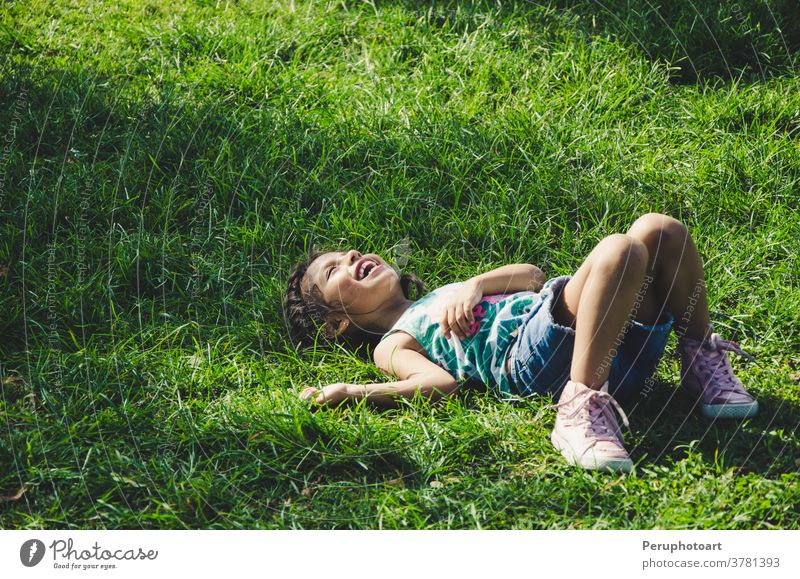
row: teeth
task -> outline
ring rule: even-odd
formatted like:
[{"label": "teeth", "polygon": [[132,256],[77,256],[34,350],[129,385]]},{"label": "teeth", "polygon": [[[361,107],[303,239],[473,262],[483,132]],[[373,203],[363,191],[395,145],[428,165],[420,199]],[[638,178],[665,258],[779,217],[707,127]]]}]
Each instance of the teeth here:
[{"label": "teeth", "polygon": [[376,264],[374,262],[370,261],[366,261],[361,265],[359,273],[359,279],[364,279],[367,275],[367,267],[372,266],[372,268],[374,268]]}]

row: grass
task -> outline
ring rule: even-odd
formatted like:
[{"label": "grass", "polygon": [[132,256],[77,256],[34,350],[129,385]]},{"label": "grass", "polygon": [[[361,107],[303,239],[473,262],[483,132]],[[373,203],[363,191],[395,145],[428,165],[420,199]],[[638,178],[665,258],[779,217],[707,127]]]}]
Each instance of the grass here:
[{"label": "grass", "polygon": [[[0,528],[798,528],[800,438],[798,368],[800,147],[797,2],[773,0],[746,4],[619,2],[324,1],[227,2],[119,0],[73,3],[6,1],[0,14],[0,213],[0,417]],[[687,223],[704,257],[713,320],[718,330],[757,356],[758,366],[733,358],[738,373],[763,404],[760,417],[740,423],[710,425],[689,412],[690,404],[678,390],[673,337],[658,372],[659,386],[629,409],[635,476],[607,476],[570,469],[548,442],[554,416],[543,399],[506,403],[473,389],[435,406],[418,399],[388,411],[362,405],[313,413],[296,398],[303,385],[388,379],[353,353],[322,348],[297,354],[289,347],[279,306],[289,268],[311,245],[361,249],[404,262],[432,288],[511,262],[535,262],[550,276],[572,273],[599,238],[626,229],[637,215],[650,211],[669,213]]]}]

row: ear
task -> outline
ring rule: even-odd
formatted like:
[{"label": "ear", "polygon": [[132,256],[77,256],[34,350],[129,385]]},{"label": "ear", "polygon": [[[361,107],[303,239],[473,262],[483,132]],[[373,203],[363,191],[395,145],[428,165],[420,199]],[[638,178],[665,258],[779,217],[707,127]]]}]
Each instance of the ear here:
[{"label": "ear", "polygon": [[345,317],[340,318],[340,317],[333,316],[326,321],[324,330],[327,337],[331,339],[340,336],[346,332],[350,325],[350,320]]}]

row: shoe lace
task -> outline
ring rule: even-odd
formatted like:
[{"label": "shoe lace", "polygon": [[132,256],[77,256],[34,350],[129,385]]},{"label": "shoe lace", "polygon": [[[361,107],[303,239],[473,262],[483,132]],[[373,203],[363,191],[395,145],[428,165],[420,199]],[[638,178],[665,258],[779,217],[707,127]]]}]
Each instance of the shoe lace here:
[{"label": "shoe lace", "polygon": [[607,391],[591,390],[584,390],[567,400],[548,407],[555,409],[568,406],[577,400],[576,408],[565,416],[570,419],[582,414],[582,421],[588,421],[589,428],[595,435],[598,440],[604,440],[622,442],[617,429],[611,425],[616,425],[616,420],[611,406],[618,412],[626,428],[630,428],[628,418],[617,401]]},{"label": "shoe lace", "polygon": [[[711,385],[714,393],[739,392],[743,390],[741,384],[735,375],[728,359],[724,352],[732,351],[755,363],[755,357],[741,349],[738,343],[734,341],[723,340],[718,333],[712,333],[707,339],[704,345],[704,354],[697,355],[697,369]],[[713,376],[716,380],[708,380]]]}]

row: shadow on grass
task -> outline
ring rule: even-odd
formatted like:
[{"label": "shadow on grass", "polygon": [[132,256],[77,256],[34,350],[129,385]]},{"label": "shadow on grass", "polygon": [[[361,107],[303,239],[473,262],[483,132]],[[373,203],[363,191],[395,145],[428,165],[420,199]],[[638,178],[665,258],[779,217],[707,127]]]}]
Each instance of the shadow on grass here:
[{"label": "shadow on grass", "polygon": [[[635,46],[652,60],[667,62],[672,67],[671,80],[678,84],[686,84],[725,81],[741,78],[747,82],[762,81],[795,68],[800,47],[800,3],[796,0],[765,0],[758,2],[736,2],[683,0],[661,3],[645,0],[556,0],[551,3],[535,3],[524,0],[504,4],[502,12],[529,16],[532,25],[546,24],[548,11],[554,5],[562,16],[574,19],[574,25],[589,38],[599,36],[618,39]],[[458,29],[468,24],[476,15],[497,14],[496,2],[471,2],[457,0],[449,2],[429,2],[431,24]],[[415,0],[404,0],[410,10],[418,9],[420,3]]]},{"label": "shadow on grass", "polygon": [[[721,420],[711,421],[701,416],[693,406],[692,400],[677,385],[657,380],[648,396],[620,401],[630,421],[631,431],[626,433],[626,446],[634,461],[641,467],[666,466],[672,470],[678,462],[697,454],[701,462],[712,468],[723,470],[734,468],[740,473],[757,473],[766,478],[779,478],[783,474],[797,473],[796,459],[800,454],[800,406],[797,402],[768,393],[759,393],[760,412],[756,417],[745,420]],[[457,394],[464,401],[492,395],[483,384],[467,382]],[[547,409],[542,416],[547,423],[548,433],[555,419],[555,410]],[[544,405],[554,404],[558,401],[551,397],[541,399]],[[504,404],[517,404],[511,400]]]},{"label": "shadow on grass", "polygon": [[[219,304],[229,304],[224,312],[230,327],[251,321],[254,310],[265,312],[262,322],[283,326],[281,311],[256,280],[288,277],[287,255],[301,254],[306,226],[324,223],[337,208],[353,205],[353,211],[366,211],[360,204],[383,208],[371,215],[385,239],[375,236],[375,245],[396,239],[394,232],[409,222],[419,229],[414,236],[421,249],[452,243],[483,243],[483,232],[463,231],[464,240],[447,240],[430,218],[458,206],[461,189],[477,195],[491,178],[514,183],[529,163],[499,126],[473,126],[468,137],[459,133],[466,120],[455,117],[434,127],[424,139],[400,132],[394,137],[353,133],[344,122],[324,124],[313,113],[300,107],[286,114],[241,104],[229,111],[206,85],[189,92],[171,84],[155,97],[140,97],[135,86],[116,86],[108,74],[77,63],[66,67],[16,68],[0,80],[0,105],[8,112],[24,93],[24,112],[15,124],[13,153],[6,161],[5,199],[11,208],[0,232],[8,245],[0,260],[12,270],[0,287],[0,305],[4,306],[2,349],[18,351],[39,339],[47,345],[46,331],[61,337],[78,327],[85,336],[108,333],[111,323],[158,329],[167,313],[176,325],[197,321],[207,327],[219,325]],[[502,213],[516,213],[520,202],[528,212],[545,215],[554,207],[574,205],[572,192],[559,188],[563,176],[555,163],[541,163],[539,186],[522,199],[508,198]],[[372,202],[363,194],[394,190],[397,172],[408,176],[393,205],[386,196]],[[449,158],[436,146],[458,132],[461,155]],[[544,136],[531,138],[542,156],[561,154]],[[22,279],[50,297],[52,304],[23,295]],[[604,211],[605,199],[586,199],[584,209]],[[502,170],[488,153],[507,155]],[[571,216],[563,211],[558,219],[565,227]],[[271,235],[252,235],[261,227]]]},{"label": "shadow on grass", "polygon": [[[800,425],[797,418],[800,414],[800,404],[771,394],[759,393],[760,410],[758,416],[744,420],[721,420],[711,421],[703,417],[695,410],[692,400],[674,384],[657,382],[654,391],[629,414],[636,441],[636,456],[648,455],[641,466],[665,464],[686,458],[689,453],[699,453],[705,463],[724,469],[733,467],[742,472],[755,472],[767,477],[779,477],[782,473],[797,473],[796,457],[800,451]],[[625,406],[626,411],[630,409],[630,404]]]}]

